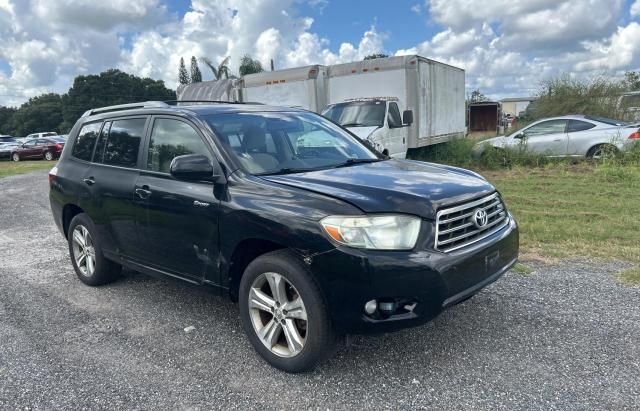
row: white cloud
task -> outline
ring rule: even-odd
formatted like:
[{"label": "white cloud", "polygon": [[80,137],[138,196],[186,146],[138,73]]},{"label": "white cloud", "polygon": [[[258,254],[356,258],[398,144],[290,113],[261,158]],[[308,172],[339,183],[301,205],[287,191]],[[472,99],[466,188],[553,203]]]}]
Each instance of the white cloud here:
[{"label": "white cloud", "polygon": [[[17,104],[31,96],[47,91],[65,92],[77,74],[96,73],[108,68],[117,67],[132,73],[164,80],[169,87],[176,87],[179,57],[210,57],[215,63],[231,55],[231,69],[236,72],[240,58],[247,53],[260,60],[266,68],[273,58],[277,69],[310,64],[331,64],[362,59],[369,54],[390,51],[385,45],[390,36],[383,27],[370,27],[357,43],[341,42],[340,38],[327,39],[315,32],[313,18],[297,14],[298,5],[305,1],[318,13],[329,4],[327,0],[191,0],[191,7],[183,16],[170,13],[165,6],[168,0],[0,0],[0,67],[11,66],[8,74],[0,68],[0,104]],[[425,35],[423,42],[403,45],[395,54],[419,54],[466,69],[468,90],[480,87],[485,94],[496,96],[533,93],[541,80],[568,71],[575,76],[584,76],[605,71],[615,74],[640,68],[640,24],[632,18],[640,16],[640,0],[623,9],[623,0],[491,0],[480,4],[475,0],[426,0],[410,7],[412,12],[430,17],[425,26],[438,29],[435,35]],[[212,77],[207,68],[201,66],[205,79]]]}]

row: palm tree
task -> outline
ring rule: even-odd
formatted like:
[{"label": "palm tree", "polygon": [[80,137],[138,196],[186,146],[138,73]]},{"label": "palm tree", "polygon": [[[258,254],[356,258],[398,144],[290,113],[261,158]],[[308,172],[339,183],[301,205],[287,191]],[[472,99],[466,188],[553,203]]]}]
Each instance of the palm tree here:
[{"label": "palm tree", "polygon": [[204,57],[200,59],[211,69],[211,70],[216,80],[220,80],[223,75],[227,80],[230,76],[230,71],[228,65],[231,57],[227,57],[216,67],[213,63],[209,58]]}]

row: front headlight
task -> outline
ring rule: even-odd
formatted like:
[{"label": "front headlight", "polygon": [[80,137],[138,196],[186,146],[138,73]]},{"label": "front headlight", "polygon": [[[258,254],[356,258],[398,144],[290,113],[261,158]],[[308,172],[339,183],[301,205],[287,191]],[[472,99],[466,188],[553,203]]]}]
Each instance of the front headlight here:
[{"label": "front headlight", "polygon": [[378,216],[331,216],[324,218],[320,222],[326,233],[337,242],[351,247],[384,250],[409,250],[414,248],[420,231],[421,219],[415,216],[399,215],[382,215]]}]

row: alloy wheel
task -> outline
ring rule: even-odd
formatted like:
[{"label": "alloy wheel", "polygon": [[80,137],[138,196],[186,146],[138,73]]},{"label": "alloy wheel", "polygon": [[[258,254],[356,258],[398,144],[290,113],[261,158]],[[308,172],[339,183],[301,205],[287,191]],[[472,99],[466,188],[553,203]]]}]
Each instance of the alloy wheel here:
[{"label": "alloy wheel", "polygon": [[18,162],[20,161],[20,157],[18,153],[14,153],[12,156],[12,158],[14,162]]},{"label": "alloy wheel", "polygon": [[72,235],[73,241],[72,246],[74,259],[78,268],[84,276],[90,277],[94,274],[96,266],[95,250],[91,236],[87,228],[82,225],[77,225],[74,230]]},{"label": "alloy wheel", "polygon": [[47,151],[48,152],[45,152],[44,158],[48,161],[54,160],[53,159],[53,154],[51,152]]},{"label": "alloy wheel", "polygon": [[254,330],[261,341],[272,353],[281,357],[293,357],[299,354],[304,347],[308,330],[307,313],[303,300],[293,285],[283,275],[273,272],[268,272],[260,275],[255,279],[250,289],[248,301],[250,317]]}]

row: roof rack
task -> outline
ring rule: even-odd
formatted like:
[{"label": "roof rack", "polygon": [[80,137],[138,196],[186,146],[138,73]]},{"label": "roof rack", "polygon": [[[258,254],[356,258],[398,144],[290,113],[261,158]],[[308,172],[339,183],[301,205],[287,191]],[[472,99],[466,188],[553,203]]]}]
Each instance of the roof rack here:
[{"label": "roof rack", "polygon": [[199,103],[208,104],[212,103],[217,104],[262,104],[260,103],[246,102],[234,101],[212,100],[165,100],[164,103],[171,105],[177,105],[181,103]]},{"label": "roof rack", "polygon": [[91,116],[95,114],[126,110],[144,108],[164,108],[169,107],[169,104],[159,101],[147,101],[143,102],[124,104],[116,105],[87,110],[82,116],[83,117]]},{"label": "roof rack", "polygon": [[88,110],[81,116],[85,117],[97,114],[125,110],[147,108],[166,108],[172,106],[176,106],[182,103],[194,104],[192,103],[213,104],[263,104],[258,102],[245,102],[213,100],[168,100],[164,101],[150,101],[124,104],[102,107]]}]

